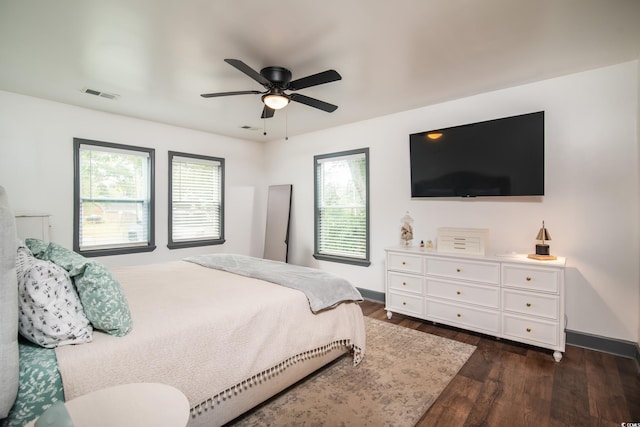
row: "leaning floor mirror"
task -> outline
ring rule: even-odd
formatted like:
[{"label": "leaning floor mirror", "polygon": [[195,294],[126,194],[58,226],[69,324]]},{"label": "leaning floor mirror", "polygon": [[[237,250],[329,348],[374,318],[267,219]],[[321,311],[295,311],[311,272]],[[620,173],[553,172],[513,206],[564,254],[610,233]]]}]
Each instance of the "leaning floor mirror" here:
[{"label": "leaning floor mirror", "polygon": [[286,262],[288,261],[288,251],[289,231],[292,185],[273,185],[269,187],[268,195],[267,214],[264,251],[264,259]]}]

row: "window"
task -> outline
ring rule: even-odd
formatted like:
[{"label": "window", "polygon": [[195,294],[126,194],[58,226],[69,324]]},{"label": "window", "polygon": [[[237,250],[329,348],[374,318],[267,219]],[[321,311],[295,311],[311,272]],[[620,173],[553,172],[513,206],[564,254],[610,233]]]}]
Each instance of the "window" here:
[{"label": "window", "polygon": [[155,249],[154,234],[154,150],[152,149],[74,138],[74,250],[86,256],[99,256],[151,251]]},{"label": "window", "polygon": [[318,259],[366,266],[370,265],[369,258],[369,185],[368,148],[351,151],[314,156],[315,178],[315,240],[314,257]]},{"label": "window", "polygon": [[169,242],[168,247],[172,249],[187,247],[220,244],[224,243],[224,159],[169,151]]}]

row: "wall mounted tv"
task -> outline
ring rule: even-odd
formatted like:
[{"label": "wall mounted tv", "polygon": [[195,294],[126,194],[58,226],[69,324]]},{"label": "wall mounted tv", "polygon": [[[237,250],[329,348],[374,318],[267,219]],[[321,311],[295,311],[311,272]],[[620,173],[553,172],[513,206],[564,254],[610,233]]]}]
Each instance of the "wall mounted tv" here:
[{"label": "wall mounted tv", "polygon": [[412,134],[410,140],[411,193],[413,198],[441,197],[512,196],[544,196],[544,111]]}]

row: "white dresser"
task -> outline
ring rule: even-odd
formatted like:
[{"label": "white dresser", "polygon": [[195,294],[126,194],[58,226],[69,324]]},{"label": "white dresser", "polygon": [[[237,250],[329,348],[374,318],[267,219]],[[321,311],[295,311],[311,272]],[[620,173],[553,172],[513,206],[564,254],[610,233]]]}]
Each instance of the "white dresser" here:
[{"label": "white dresser", "polygon": [[529,259],[525,255],[500,257],[447,254],[411,247],[386,248],[386,307],[388,319],[395,312],[423,319],[554,350],[554,359],[559,362],[565,349],[565,324],[564,257],[551,261],[540,261]]}]

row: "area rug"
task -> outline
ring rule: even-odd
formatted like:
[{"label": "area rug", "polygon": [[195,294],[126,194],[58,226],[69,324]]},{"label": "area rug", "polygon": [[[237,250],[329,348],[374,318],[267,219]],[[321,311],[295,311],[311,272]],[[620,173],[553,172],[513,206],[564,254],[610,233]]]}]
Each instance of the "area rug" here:
[{"label": "area rug", "polygon": [[475,350],[474,346],[369,318],[365,318],[367,335],[365,360],[357,367],[352,366],[352,358],[344,357],[292,387],[251,412],[231,423],[234,427],[247,426],[414,426],[456,374]]}]

